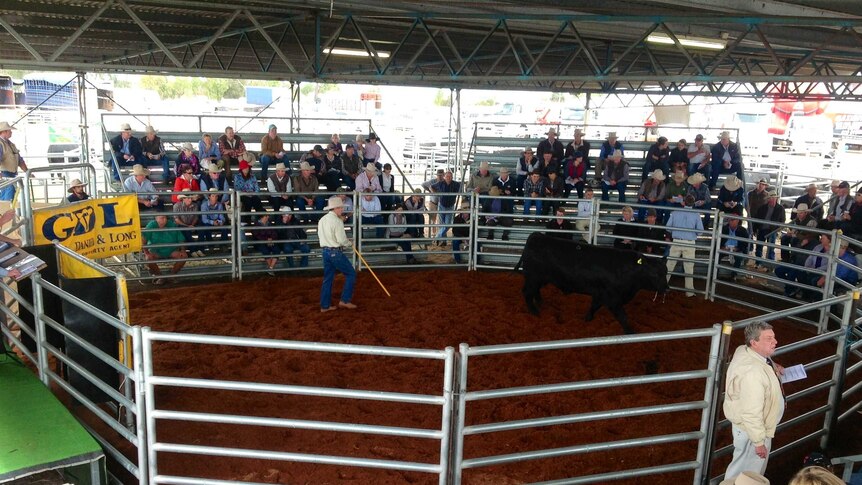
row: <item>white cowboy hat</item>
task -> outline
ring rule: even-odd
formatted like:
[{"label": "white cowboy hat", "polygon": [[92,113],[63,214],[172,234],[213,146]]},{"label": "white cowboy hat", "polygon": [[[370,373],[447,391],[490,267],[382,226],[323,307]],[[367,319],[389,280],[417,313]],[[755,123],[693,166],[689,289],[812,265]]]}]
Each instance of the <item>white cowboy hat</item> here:
[{"label": "white cowboy hat", "polygon": [[613,138],[617,139],[617,133],[614,131],[610,132],[609,132],[607,137],[608,139]]},{"label": "white cowboy hat", "polygon": [[724,188],[732,192],[737,190],[742,187],[742,182],[734,175],[729,175],[725,180],[723,184]]},{"label": "white cowboy hat", "polygon": [[191,143],[190,143],[187,142],[182,145],[182,149],[185,150],[193,151],[194,150],[193,147]]},{"label": "white cowboy hat", "polygon": [[250,165],[256,162],[256,156],[251,152],[247,151],[239,156],[239,160],[248,162]]},{"label": "white cowboy hat", "polygon": [[330,210],[341,207],[344,207],[344,204],[342,200],[339,196],[333,196],[328,199],[327,205],[326,205],[323,210]]},{"label": "white cowboy hat", "polygon": [[[219,192],[219,189],[214,187],[208,189],[208,192]],[[216,194],[209,194],[212,195],[218,195]]]},{"label": "white cowboy hat", "polygon": [[696,172],[687,178],[687,182],[692,185],[696,185],[695,184],[704,182],[706,179],[704,175],[698,172]]},{"label": "white cowboy hat", "polygon": [[719,135],[719,139],[730,138],[730,134],[729,131],[722,131]]},{"label": "white cowboy hat", "polygon": [[76,187],[86,186],[88,184],[83,183],[80,179],[73,179],[69,187],[68,192],[71,193],[73,188]]},{"label": "white cowboy hat", "polygon": [[132,168],[132,172],[134,176],[143,175],[149,175],[150,171],[142,165],[140,164],[135,164]]},{"label": "white cowboy hat", "polygon": [[658,181],[662,181],[666,178],[662,170],[660,169],[655,169],[650,175],[650,177]]},{"label": "white cowboy hat", "polygon": [[501,167],[499,171],[500,175],[507,174],[509,174],[509,169],[505,167]]},{"label": "white cowboy hat", "polygon": [[148,125],[145,130],[145,133],[150,134],[155,134],[156,132],[156,131],[153,126],[149,125]]},{"label": "white cowboy hat", "polygon": [[556,136],[557,134],[555,129],[554,128],[550,128],[546,134],[547,135],[552,135]]},{"label": "white cowboy hat", "polygon": [[0,123],[0,132],[5,131],[14,130],[17,128],[12,127],[8,122],[4,121]]},{"label": "white cowboy hat", "polygon": [[483,170],[488,171],[490,168],[490,166],[488,162],[486,161],[482,161],[479,166],[479,170]]},{"label": "white cowboy hat", "polygon": [[374,163],[372,162],[370,162],[366,164],[365,169],[366,172],[376,173],[377,171],[377,169]]},{"label": "white cowboy hat", "polygon": [[578,128],[574,130],[574,134],[575,136],[582,135],[585,133],[579,128]]},{"label": "white cowboy hat", "polygon": [[131,131],[131,126],[127,123],[122,123],[120,127],[122,131]]},{"label": "white cowboy hat", "polygon": [[299,166],[300,171],[314,171],[315,169],[308,162],[304,161],[300,163],[300,168]]},{"label": "white cowboy hat", "polygon": [[219,173],[223,171],[223,168],[218,166],[216,163],[209,163],[207,168],[204,169],[211,173]]},{"label": "white cowboy hat", "polygon": [[281,208],[281,215],[291,215],[292,211],[292,210],[289,206],[285,206]]},{"label": "white cowboy hat", "polygon": [[800,203],[799,205],[793,208],[792,208],[791,212],[808,212],[810,211],[808,205],[805,203]]},{"label": "white cowboy hat", "polygon": [[287,168],[283,162],[276,163],[275,170],[287,170]]},{"label": "white cowboy hat", "polygon": [[[193,196],[186,194],[182,193],[177,195],[177,198],[180,200],[192,197]],[[183,192],[189,192],[192,190],[189,188],[184,188],[180,191]]]},{"label": "white cowboy hat", "polygon": [[722,481],[719,485],[769,485],[770,481],[763,476],[754,472],[746,471],[734,478]]}]

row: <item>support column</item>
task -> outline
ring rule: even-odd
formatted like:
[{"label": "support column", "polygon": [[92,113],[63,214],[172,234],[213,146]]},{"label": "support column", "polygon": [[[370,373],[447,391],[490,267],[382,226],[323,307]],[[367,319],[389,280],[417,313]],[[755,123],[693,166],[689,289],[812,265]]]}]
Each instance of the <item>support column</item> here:
[{"label": "support column", "polygon": [[461,114],[461,88],[455,88],[456,132],[456,147],[455,156],[458,164],[463,163],[462,156],[462,137]]},{"label": "support column", "polygon": [[586,95],[585,107],[584,120],[584,137],[587,137],[587,133],[586,126],[590,123],[591,105],[591,93],[587,92]]},{"label": "support column", "polygon": [[[81,145],[81,150],[80,163],[90,163],[90,153],[88,127],[87,105],[86,94],[86,73],[82,72],[77,72],[77,89],[79,109],[79,122]],[[82,170],[82,179],[86,184],[95,182],[87,180],[90,171]]]},{"label": "support column", "polygon": [[[453,139],[453,111],[455,91],[454,89],[450,88],[449,111],[447,145],[447,169],[452,160],[453,153],[452,149]],[[436,173],[435,161],[432,156],[431,167],[431,174]]]}]

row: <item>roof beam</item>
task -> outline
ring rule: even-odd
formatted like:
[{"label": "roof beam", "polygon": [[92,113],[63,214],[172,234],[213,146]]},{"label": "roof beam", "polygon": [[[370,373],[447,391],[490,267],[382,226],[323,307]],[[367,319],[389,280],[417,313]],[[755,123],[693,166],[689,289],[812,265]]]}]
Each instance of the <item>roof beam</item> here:
[{"label": "roof beam", "polygon": [[93,22],[97,19],[110,7],[114,4],[114,0],[107,0],[104,4],[91,15],[72,35],[68,37],[64,43],[55,50],[48,58],[49,61],[54,61],[73,43],[77,40],[79,36],[91,26]]},{"label": "roof beam", "polygon": [[[245,16],[249,19],[256,29],[263,37],[273,50],[275,54],[279,57],[292,73],[297,72],[293,65],[286,56],[278,45],[274,41],[250,11],[247,8],[244,12]],[[249,38],[249,42],[251,45],[251,41]]]},{"label": "roof beam", "polygon": [[125,2],[125,0],[116,0],[118,4],[129,16],[159,48],[171,61],[176,67],[180,68],[184,67],[177,57],[172,52],[152,31]]},{"label": "roof beam", "polygon": [[0,16],[0,26],[7,30],[12,37],[23,47],[39,62],[44,62],[45,60],[41,54],[25,39],[5,20]]},{"label": "roof beam", "polygon": [[202,49],[191,59],[187,66],[189,68],[195,66],[201,59],[206,51],[220,38],[221,38],[225,31],[241,12],[242,11],[236,8],[228,18],[210,38],[206,42]]}]

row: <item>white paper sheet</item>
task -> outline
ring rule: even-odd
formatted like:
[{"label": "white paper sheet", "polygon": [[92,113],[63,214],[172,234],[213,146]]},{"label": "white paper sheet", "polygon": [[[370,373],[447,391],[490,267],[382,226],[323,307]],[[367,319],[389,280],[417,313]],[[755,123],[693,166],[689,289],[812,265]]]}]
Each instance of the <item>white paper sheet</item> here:
[{"label": "white paper sheet", "polygon": [[782,383],[788,383],[807,378],[807,374],[805,370],[804,365],[800,364],[784,368],[784,373],[780,379]]}]

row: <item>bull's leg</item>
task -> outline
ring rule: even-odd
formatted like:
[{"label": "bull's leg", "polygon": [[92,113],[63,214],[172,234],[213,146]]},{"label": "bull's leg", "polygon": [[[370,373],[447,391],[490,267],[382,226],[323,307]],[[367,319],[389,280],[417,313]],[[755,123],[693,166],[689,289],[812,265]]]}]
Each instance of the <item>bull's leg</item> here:
[{"label": "bull's leg", "polygon": [[591,302],[590,308],[584,318],[587,322],[591,321],[594,317],[595,312],[599,310],[602,306],[602,302],[595,296],[593,296]]},{"label": "bull's leg", "polygon": [[540,293],[541,287],[539,282],[530,278],[525,278],[524,284],[522,291],[529,312],[535,315],[539,315],[539,310],[535,302],[541,302],[541,297]]},{"label": "bull's leg", "polygon": [[622,305],[619,305],[615,307],[610,307],[611,311],[621,325],[623,329],[625,334],[635,334],[634,330],[629,326],[627,319],[627,315]]}]

